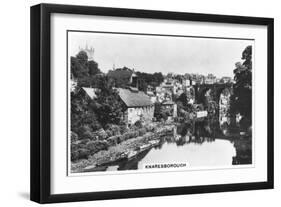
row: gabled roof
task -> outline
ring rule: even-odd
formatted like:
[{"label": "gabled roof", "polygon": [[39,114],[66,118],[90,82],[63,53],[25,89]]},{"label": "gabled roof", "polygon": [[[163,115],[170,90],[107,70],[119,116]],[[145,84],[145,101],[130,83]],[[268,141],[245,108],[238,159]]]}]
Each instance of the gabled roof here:
[{"label": "gabled roof", "polygon": [[96,93],[97,89],[93,88],[82,87],[82,88],[91,99],[97,98],[97,97]]},{"label": "gabled roof", "polygon": [[125,103],[127,107],[140,107],[149,106],[153,105],[153,104],[150,99],[144,92],[140,91],[133,91],[128,89],[118,88],[119,95],[122,101]]}]

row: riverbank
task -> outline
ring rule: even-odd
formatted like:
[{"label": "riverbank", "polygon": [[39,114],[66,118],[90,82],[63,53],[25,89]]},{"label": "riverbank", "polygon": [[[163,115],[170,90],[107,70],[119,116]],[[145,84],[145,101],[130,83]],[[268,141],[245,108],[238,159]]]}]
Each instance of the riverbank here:
[{"label": "riverbank", "polygon": [[160,127],[155,128],[153,132],[148,132],[141,136],[139,136],[122,141],[115,145],[110,146],[105,150],[101,150],[91,155],[86,159],[81,159],[71,162],[71,173],[82,172],[85,170],[93,169],[97,167],[124,159],[128,159],[131,156],[130,153],[134,152],[136,156],[139,152],[142,152],[141,148],[143,147],[147,148],[152,147],[159,142],[150,142],[156,140],[160,140],[161,136],[173,133],[175,127],[172,123],[168,125],[164,125]]}]

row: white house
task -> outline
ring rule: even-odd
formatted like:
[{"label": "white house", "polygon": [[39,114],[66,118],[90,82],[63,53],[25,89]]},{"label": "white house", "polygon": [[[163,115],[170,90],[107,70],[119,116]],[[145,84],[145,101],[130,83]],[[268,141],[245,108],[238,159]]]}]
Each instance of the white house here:
[{"label": "white house", "polygon": [[132,88],[128,89],[118,88],[119,96],[126,106],[126,110],[124,114],[125,118],[126,121],[128,125],[132,125],[136,122],[140,120],[145,122],[149,122],[153,120],[154,114],[154,105],[150,99],[150,97],[143,92],[142,91],[138,91],[136,88]]}]

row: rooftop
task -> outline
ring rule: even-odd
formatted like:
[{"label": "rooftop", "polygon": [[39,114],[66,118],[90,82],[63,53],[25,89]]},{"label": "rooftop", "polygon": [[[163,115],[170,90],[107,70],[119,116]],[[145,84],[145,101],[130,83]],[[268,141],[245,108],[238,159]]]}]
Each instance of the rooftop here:
[{"label": "rooftop", "polygon": [[138,107],[149,106],[153,105],[153,104],[150,99],[144,92],[140,91],[133,91],[129,89],[118,88],[119,95],[122,100],[126,105],[128,107]]},{"label": "rooftop", "polygon": [[96,88],[92,88],[82,87],[82,88],[91,99],[93,99],[97,97],[96,93],[97,89]]}]

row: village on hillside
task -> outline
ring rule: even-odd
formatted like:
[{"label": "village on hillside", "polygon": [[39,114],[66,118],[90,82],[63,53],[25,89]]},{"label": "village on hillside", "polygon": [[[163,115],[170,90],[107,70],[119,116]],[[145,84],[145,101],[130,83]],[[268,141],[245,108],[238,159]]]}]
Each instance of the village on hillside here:
[{"label": "village on hillside", "polygon": [[[172,72],[167,74],[157,73],[144,73],[140,69],[123,67],[110,69],[107,73],[103,73],[94,59],[94,49],[86,47],[80,49],[77,55],[71,58],[71,78],[70,82],[71,106],[71,172],[83,172],[102,171],[108,168],[108,163],[114,163],[124,160],[131,160],[138,156],[143,156],[147,150],[160,144],[162,135],[175,135],[176,126],[183,123],[194,127],[198,120],[209,119],[216,120],[216,126],[223,128],[231,126],[230,107],[231,97],[233,93],[233,84],[235,84],[233,77],[217,77],[213,74],[204,75],[200,74],[179,74]],[[237,133],[247,133],[251,125],[250,120],[243,119],[245,123],[243,130]],[[204,130],[211,134],[215,127],[204,126]],[[195,135],[193,138],[194,128],[187,141],[193,140],[199,142]],[[240,114],[233,117],[235,123],[239,123],[242,117]],[[125,170],[130,168],[127,161]],[[122,170],[120,166],[118,170]]]}]

